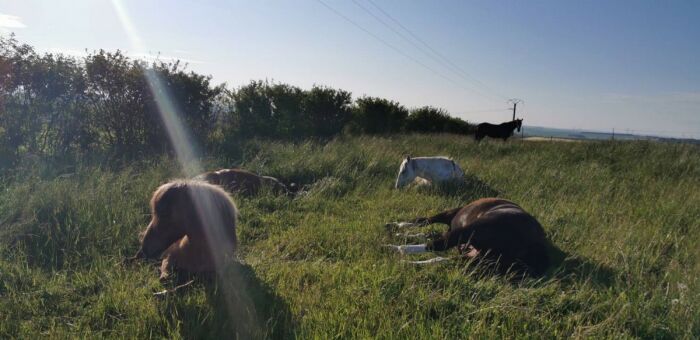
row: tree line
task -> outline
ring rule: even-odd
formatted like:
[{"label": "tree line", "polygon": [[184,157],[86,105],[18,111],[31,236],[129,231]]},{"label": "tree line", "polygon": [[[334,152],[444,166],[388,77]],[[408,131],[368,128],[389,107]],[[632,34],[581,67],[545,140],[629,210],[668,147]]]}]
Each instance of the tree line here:
[{"label": "tree line", "polygon": [[[26,155],[52,159],[76,160],[93,155],[105,155],[123,160],[173,152],[158,110],[158,96],[166,94],[199,148],[208,153],[222,152],[242,140],[253,138],[299,140],[310,138],[331,138],[340,134],[386,134],[406,132],[433,133],[444,132],[462,134],[473,133],[474,126],[465,121],[451,116],[444,110],[430,106],[409,109],[395,101],[367,96],[354,99],[349,91],[316,85],[309,89],[268,81],[253,81],[237,88],[212,84],[211,76],[206,76],[190,71],[180,62],[148,62],[133,59],[120,52],[97,51],[80,58],[61,54],[39,53],[31,46],[19,42],[12,36],[0,38],[0,169],[12,167]],[[160,87],[155,90],[148,77],[158,78]]]}]

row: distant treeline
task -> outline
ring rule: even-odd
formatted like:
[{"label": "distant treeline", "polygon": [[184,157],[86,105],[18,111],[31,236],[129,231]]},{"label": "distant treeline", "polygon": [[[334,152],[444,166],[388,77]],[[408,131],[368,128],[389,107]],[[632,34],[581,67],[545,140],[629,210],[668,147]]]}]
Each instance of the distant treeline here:
[{"label": "distant treeline", "polygon": [[[385,134],[403,132],[444,132],[467,134],[473,132],[473,126],[441,109],[430,107],[409,109],[396,102],[376,97],[363,97],[353,100],[350,92],[323,86],[302,89],[291,85],[266,81],[255,81],[235,89],[212,84],[211,78],[188,70],[179,62],[147,62],[130,58],[119,52],[98,51],[80,58],[58,54],[42,54],[12,37],[0,37],[0,169],[11,167],[24,157],[73,160],[96,155],[125,159],[171,153],[172,149],[157,106],[169,98],[175,111],[179,113],[195,144],[207,153],[225,152],[242,140],[253,138],[299,140],[309,138],[328,138],[341,134]],[[156,87],[149,79],[159,79]]]}]

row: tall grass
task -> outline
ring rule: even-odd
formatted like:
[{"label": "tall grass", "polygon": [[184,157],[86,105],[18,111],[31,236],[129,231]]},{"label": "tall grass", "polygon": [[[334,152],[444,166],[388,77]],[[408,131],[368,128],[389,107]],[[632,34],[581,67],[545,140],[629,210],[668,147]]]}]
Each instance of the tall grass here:
[{"label": "tall grass", "polygon": [[[255,197],[233,196],[242,214],[239,229],[242,263],[226,272],[226,282],[196,285],[193,289],[161,300],[150,294],[163,288],[151,263],[123,267],[120,260],[138,248],[137,232],[149,221],[147,202],[154,187],[178,174],[176,163],[164,159],[142,162],[117,171],[81,165],[72,176],[19,176],[0,185],[0,337],[122,337],[151,338],[233,337],[320,338],[361,337],[400,338],[527,337],[613,337],[698,338],[700,329],[700,154],[698,146],[641,142],[546,143],[530,142],[489,142],[478,144],[454,135],[409,135],[392,137],[339,138],[328,143],[297,143],[253,142],[241,147],[240,160],[208,159],[207,168],[229,167],[233,164],[308,186],[308,193],[293,199],[266,194]],[[488,195],[513,199],[539,219],[556,249],[556,264],[543,279],[512,280],[460,261],[427,266],[406,265],[400,256],[385,251],[380,245],[405,241],[383,229],[383,223],[436,213]],[[393,190],[393,183],[400,159],[405,155],[451,155],[467,173],[464,185]],[[231,297],[221,293],[227,288],[236,292]],[[442,225],[425,229],[443,230]]]}]

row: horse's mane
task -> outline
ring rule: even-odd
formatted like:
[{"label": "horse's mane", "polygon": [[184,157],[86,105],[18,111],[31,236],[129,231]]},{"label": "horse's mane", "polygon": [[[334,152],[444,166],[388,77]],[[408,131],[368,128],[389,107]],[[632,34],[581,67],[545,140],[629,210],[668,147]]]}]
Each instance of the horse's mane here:
[{"label": "horse's mane", "polygon": [[180,192],[186,190],[187,196],[190,201],[192,208],[197,209],[198,202],[203,202],[212,206],[205,207],[207,212],[217,216],[206,216],[203,218],[213,217],[222,222],[233,221],[234,223],[233,228],[224,228],[227,235],[235,238],[235,225],[238,215],[238,211],[234,203],[226,191],[218,185],[214,185],[204,181],[199,180],[181,179],[175,179],[158,187],[154,193],[151,200],[151,208],[153,216],[157,216],[161,214],[157,210],[159,204],[172,204],[171,200]]},{"label": "horse's mane", "polygon": [[505,122],[498,125],[502,126],[511,127],[513,128],[517,127],[517,126],[521,120],[517,119],[515,120],[511,120],[513,121]]}]

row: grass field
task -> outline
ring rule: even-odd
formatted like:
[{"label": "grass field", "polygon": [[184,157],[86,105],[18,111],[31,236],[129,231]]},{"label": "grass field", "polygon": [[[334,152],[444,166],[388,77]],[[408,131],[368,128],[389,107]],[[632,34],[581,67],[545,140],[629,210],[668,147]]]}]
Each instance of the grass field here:
[{"label": "grass field", "polygon": [[[352,337],[405,338],[525,337],[700,338],[700,164],[700,146],[646,142],[599,142],[569,143],[489,142],[477,144],[466,138],[449,135],[412,135],[387,138],[341,138],[325,144],[254,142],[242,147],[239,160],[207,160],[207,169],[237,165],[311,186],[308,194],[295,199],[265,194],[252,198],[234,196],[241,213],[239,231],[242,263],[227,270],[224,284],[199,284],[184,293],[158,299],[151,294],[162,289],[154,264],[121,265],[121,259],[137,251],[137,234],[149,220],[147,201],[156,186],[179,175],[176,162],[162,159],[142,162],[117,170],[79,165],[72,177],[39,170],[26,171],[0,183],[0,338],[73,337],[181,338],[290,337],[327,339]],[[385,231],[384,223],[435,213],[488,195],[512,199],[539,219],[559,253],[558,264],[545,278],[515,281],[458,261],[418,267],[400,262],[404,259],[425,259],[432,255],[402,256],[385,251],[380,245],[405,241]],[[393,183],[401,157],[409,153],[414,156],[447,155],[455,158],[467,173],[465,185],[393,190]]]}]

